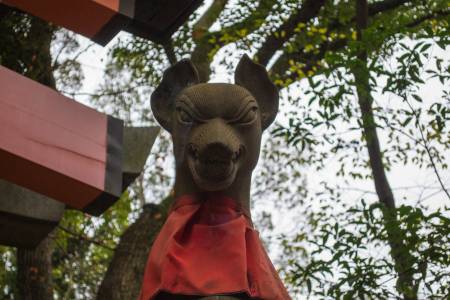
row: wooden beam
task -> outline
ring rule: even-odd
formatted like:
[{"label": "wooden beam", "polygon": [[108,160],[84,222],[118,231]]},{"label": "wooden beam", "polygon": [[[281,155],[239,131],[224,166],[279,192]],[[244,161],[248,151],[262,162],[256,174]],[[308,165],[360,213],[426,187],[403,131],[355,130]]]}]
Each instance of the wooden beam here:
[{"label": "wooden beam", "polygon": [[35,82],[8,69],[0,66],[0,148],[0,178],[62,202],[73,208],[82,210],[93,202],[106,203],[110,206],[122,194],[122,136],[123,126],[122,121],[96,111],[72,100],[45,86]]},{"label": "wooden beam", "polygon": [[[30,190],[6,181],[0,179],[0,244],[17,247],[34,248],[56,227],[62,217],[65,208],[65,204]],[[151,148],[159,132],[159,127],[125,127],[123,137],[124,143],[123,176],[122,189],[123,191],[140,175],[143,170]],[[100,202],[94,202],[85,207],[83,211],[95,215],[99,215],[109,207],[110,203]]]},{"label": "wooden beam", "polygon": [[159,132],[159,127],[123,127],[122,121],[96,111],[72,100],[49,88],[14,72],[0,65],[0,147],[0,244],[21,247],[35,247],[58,223],[66,206],[95,215],[100,215],[119,199],[122,193],[142,172],[152,146]]},{"label": "wooden beam", "polygon": [[120,2],[131,3],[135,1],[105,0],[75,0],[71,1],[65,0],[41,0],[37,1],[23,0],[0,0],[0,2],[9,5],[53,23],[83,35],[102,45],[107,44],[129,21],[135,8],[126,6],[120,6]]},{"label": "wooden beam", "polygon": [[[152,147],[159,133],[160,129],[159,127],[124,127],[123,136],[122,183],[122,192],[126,190],[143,171]],[[95,201],[84,208],[83,211],[93,215],[99,215],[109,207],[111,203],[104,201]]]},{"label": "wooden beam", "polygon": [[203,0],[37,0],[0,0],[1,3],[14,7],[80,34],[101,45],[106,45],[120,30],[125,30],[141,37],[158,42],[162,42],[171,36],[188,18],[195,9],[201,4]]}]

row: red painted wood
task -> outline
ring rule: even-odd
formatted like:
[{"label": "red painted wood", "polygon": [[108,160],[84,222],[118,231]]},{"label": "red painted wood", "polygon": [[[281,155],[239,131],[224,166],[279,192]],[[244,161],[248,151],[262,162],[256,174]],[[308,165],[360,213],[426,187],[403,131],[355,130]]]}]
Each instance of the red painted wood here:
[{"label": "red painted wood", "polygon": [[124,30],[141,37],[157,42],[165,41],[185,22],[194,10],[201,4],[203,0],[0,0],[0,2],[19,9],[50,22],[78,33],[102,45],[107,44],[119,31]]},{"label": "red painted wood", "polygon": [[104,26],[119,12],[119,0],[0,0],[3,3],[20,9],[48,21],[64,27],[87,37],[92,38],[101,31]]},{"label": "red painted wood", "polygon": [[0,178],[22,186],[67,204],[80,210],[90,203],[104,191],[105,183],[107,156],[107,116],[72,100],[47,87],[33,81],[10,70],[0,66]]}]

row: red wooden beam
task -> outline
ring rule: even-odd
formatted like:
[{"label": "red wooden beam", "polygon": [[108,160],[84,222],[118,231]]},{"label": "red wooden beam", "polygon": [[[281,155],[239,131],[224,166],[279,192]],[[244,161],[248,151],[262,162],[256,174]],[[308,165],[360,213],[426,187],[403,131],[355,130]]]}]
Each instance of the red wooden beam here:
[{"label": "red wooden beam", "polygon": [[0,178],[65,203],[71,207],[98,215],[109,207],[122,194],[122,134],[123,126],[122,121],[96,111],[72,100],[47,87],[33,81],[10,70],[0,66]]},{"label": "red wooden beam", "polygon": [[162,42],[172,35],[188,18],[193,11],[201,4],[202,0],[0,0],[1,3],[14,7],[85,36],[102,45],[106,44],[121,30],[125,30],[139,36],[158,42]]},{"label": "red wooden beam", "polygon": [[108,43],[131,19],[133,15],[133,10],[134,0],[129,1],[117,0],[19,0],[0,0],[1,3],[12,6],[48,21],[83,35],[102,45]]},{"label": "red wooden beam", "polygon": [[[62,203],[30,190],[7,181],[0,180],[0,244],[9,246],[33,248],[39,244],[58,224],[66,206]],[[124,190],[139,176],[143,169],[151,148],[159,131],[159,127],[125,127],[123,136],[124,146],[122,175],[123,173],[122,190]],[[92,213],[98,214],[105,209],[100,205],[93,202],[82,210]]]}]

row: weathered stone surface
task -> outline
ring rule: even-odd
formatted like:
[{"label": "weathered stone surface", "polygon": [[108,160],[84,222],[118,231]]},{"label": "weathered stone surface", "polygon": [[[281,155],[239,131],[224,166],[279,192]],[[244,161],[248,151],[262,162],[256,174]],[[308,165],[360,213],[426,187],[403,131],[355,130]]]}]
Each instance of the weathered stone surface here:
[{"label": "weathered stone surface", "polygon": [[[172,136],[176,171],[174,191],[175,200],[166,222],[154,243],[148,259],[140,299],[202,299],[206,300],[245,299],[290,299],[288,294],[265,251],[251,221],[250,208],[250,190],[252,173],[258,162],[262,133],[274,121],[278,111],[279,97],[276,86],[272,83],[265,68],[244,56],[238,64],[235,74],[235,84],[223,83],[201,83],[196,67],[188,60],[182,60],[165,71],[161,82],[152,95],[151,100],[152,111],[158,121]],[[211,295],[205,297],[187,295]]]},{"label": "weathered stone surface", "polygon": [[0,180],[0,244],[12,246],[32,248],[39,244],[58,223],[63,214],[65,206],[64,204],[27,189],[5,181]]},{"label": "weathered stone surface", "polygon": [[139,175],[143,170],[144,166],[149,155],[152,147],[159,132],[159,127],[124,127],[123,145],[124,143],[123,150],[123,189],[126,189]]}]

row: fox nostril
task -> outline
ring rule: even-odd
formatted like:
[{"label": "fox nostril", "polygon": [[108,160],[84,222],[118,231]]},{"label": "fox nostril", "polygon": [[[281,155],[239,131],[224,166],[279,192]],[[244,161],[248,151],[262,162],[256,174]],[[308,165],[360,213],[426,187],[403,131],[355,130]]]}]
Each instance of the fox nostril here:
[{"label": "fox nostril", "polygon": [[216,142],[203,146],[199,152],[199,155],[200,159],[205,161],[208,160],[216,161],[221,162],[228,162],[232,160],[234,155],[234,151],[231,150],[229,146],[223,143]]},{"label": "fox nostril", "polygon": [[236,152],[235,151],[232,157],[232,160],[235,161],[236,161],[238,157],[238,153]]},{"label": "fox nostril", "polygon": [[198,151],[197,147],[192,144],[189,144],[188,147],[189,152],[190,150],[191,155],[195,157],[196,158],[198,158]]},{"label": "fox nostril", "polygon": [[232,158],[235,163],[242,155],[244,151],[243,146],[241,145],[238,150],[233,153],[233,157]]}]

